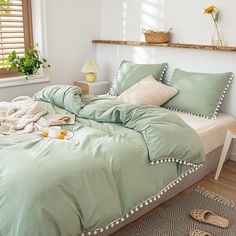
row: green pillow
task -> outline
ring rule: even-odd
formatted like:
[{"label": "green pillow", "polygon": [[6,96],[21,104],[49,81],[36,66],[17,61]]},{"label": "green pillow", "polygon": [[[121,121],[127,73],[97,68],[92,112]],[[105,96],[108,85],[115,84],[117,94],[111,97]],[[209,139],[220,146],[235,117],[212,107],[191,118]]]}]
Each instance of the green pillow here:
[{"label": "green pillow", "polygon": [[232,72],[216,74],[187,72],[177,69],[174,72],[174,73],[170,82],[170,85],[176,88],[180,92],[176,96],[167,102],[163,107],[173,110],[185,112],[200,116],[207,118],[216,118],[218,112],[222,103],[225,94],[233,78],[233,73]]},{"label": "green pillow", "polygon": [[116,80],[114,81],[110,90],[110,94],[114,96],[118,96],[123,92],[132,86],[146,77],[152,74],[157,81],[161,81],[164,75],[167,68],[167,63],[159,64],[135,64],[131,62],[127,61],[123,61],[121,64],[117,74]]}]

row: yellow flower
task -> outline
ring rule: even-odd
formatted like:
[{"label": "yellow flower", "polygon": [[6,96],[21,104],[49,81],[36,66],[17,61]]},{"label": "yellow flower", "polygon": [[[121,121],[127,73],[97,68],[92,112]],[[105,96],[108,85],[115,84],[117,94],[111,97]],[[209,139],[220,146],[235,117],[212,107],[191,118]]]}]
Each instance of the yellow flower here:
[{"label": "yellow flower", "polygon": [[211,14],[216,10],[216,7],[213,5],[209,7],[205,9],[204,8],[204,13]]}]

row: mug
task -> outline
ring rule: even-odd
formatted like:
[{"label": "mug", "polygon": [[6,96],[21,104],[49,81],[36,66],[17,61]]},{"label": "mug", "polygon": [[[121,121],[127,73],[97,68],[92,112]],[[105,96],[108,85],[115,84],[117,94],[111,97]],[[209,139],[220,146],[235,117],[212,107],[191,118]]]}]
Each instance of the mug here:
[{"label": "mug", "polygon": [[49,129],[48,130],[48,136],[54,138],[56,138],[59,134],[60,136],[61,131],[61,127],[57,126],[54,126]]}]

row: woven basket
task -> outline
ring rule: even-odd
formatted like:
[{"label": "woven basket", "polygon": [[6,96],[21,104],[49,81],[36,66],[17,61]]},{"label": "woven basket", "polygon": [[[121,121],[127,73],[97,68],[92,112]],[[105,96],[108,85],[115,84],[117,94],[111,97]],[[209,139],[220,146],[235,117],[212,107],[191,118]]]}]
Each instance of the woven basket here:
[{"label": "woven basket", "polygon": [[158,32],[151,30],[146,30],[144,27],[142,30],[145,36],[145,38],[146,42],[151,44],[160,43],[158,44],[164,43],[168,43],[170,40],[170,34],[172,30],[172,28],[167,32]]}]

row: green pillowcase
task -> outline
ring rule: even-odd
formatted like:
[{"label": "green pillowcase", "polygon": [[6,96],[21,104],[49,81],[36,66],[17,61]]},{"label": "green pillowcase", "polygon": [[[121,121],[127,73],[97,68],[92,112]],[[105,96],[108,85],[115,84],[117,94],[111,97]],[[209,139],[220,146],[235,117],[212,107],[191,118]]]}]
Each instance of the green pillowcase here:
[{"label": "green pillowcase", "polygon": [[176,88],[180,92],[176,96],[167,102],[163,107],[170,109],[189,113],[207,118],[216,118],[218,112],[222,103],[225,94],[229,85],[233,78],[233,73],[230,72],[218,74],[200,73],[187,72],[177,69],[174,72],[174,73],[170,82],[170,85]]},{"label": "green pillowcase", "polygon": [[118,96],[123,92],[132,86],[146,77],[150,75],[154,75],[153,76],[157,81],[161,81],[164,75],[167,68],[167,63],[159,64],[135,64],[131,62],[127,61],[123,61],[121,64],[117,74],[116,80],[114,81],[112,86],[110,90],[110,94],[116,96]]}]

